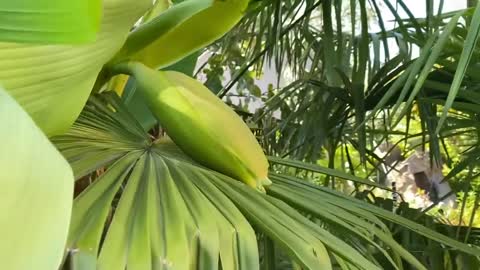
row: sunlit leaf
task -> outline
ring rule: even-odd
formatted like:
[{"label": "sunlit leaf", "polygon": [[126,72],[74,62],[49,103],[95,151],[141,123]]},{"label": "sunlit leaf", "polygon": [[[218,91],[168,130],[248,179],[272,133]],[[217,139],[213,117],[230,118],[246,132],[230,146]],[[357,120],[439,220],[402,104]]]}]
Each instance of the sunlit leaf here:
[{"label": "sunlit leaf", "polygon": [[2,148],[0,152],[0,180],[2,187],[0,198],[0,269],[28,270],[32,269],[47,270],[57,269],[62,259],[70,220],[73,192],[73,175],[70,166],[23,109],[4,90],[0,88],[0,139],[2,143]]}]

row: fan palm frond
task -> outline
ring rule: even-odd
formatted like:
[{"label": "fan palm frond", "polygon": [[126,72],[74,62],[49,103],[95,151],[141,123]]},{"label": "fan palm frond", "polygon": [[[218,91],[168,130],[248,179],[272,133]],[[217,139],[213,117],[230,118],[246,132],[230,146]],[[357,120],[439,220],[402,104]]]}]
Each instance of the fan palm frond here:
[{"label": "fan palm frond", "polygon": [[[358,269],[382,269],[371,255],[367,247],[372,246],[396,269],[401,269],[401,258],[421,269],[425,269],[417,259],[394,241],[388,229],[377,216],[405,224],[430,237],[466,252],[474,254],[477,250],[437,234],[412,222],[397,220],[396,216],[387,211],[380,211],[372,205],[357,203],[355,199],[328,192],[278,174],[271,174],[276,183],[264,194],[254,190],[235,180],[197,164],[176,147],[167,137],[152,140],[121,102],[115,94],[108,93],[92,97],[77,122],[67,134],[57,137],[53,140],[72,165],[76,178],[92,175],[97,169],[106,168],[104,173],[94,173],[90,185],[75,199],[68,246],[71,253],[70,262],[74,269],[83,266],[103,268],[133,268],[142,266],[148,269],[160,269],[171,267],[183,269],[193,266],[197,269],[258,269],[261,261],[255,231],[263,234],[297,263],[307,269],[330,269],[337,264],[349,265]],[[310,207],[304,202],[309,198],[315,198]],[[311,219],[299,213],[309,214]],[[382,244],[376,243],[376,238],[380,239]],[[342,237],[336,235],[343,230]],[[354,239],[360,241],[353,246]]]}]

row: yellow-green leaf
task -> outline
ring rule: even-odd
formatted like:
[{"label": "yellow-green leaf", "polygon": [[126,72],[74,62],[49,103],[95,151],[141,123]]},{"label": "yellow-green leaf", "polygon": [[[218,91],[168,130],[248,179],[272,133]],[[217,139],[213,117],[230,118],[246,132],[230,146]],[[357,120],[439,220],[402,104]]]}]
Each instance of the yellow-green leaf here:
[{"label": "yellow-green leaf", "polygon": [[[242,17],[248,5],[249,0],[212,0],[193,0],[189,0],[173,6],[153,20],[141,27],[130,36],[121,52],[116,59],[118,61],[129,59],[139,61],[152,68],[159,68],[167,66],[180,60],[186,56],[211,43],[221,37],[233,27]],[[177,12],[182,9],[188,10],[191,14]]]},{"label": "yellow-green leaf", "polygon": [[2,148],[0,152],[0,180],[2,188],[0,194],[0,269],[25,270],[48,270],[57,269],[62,259],[70,220],[73,194],[73,173],[68,163],[26,113],[4,90],[0,89],[0,139],[2,143]]}]

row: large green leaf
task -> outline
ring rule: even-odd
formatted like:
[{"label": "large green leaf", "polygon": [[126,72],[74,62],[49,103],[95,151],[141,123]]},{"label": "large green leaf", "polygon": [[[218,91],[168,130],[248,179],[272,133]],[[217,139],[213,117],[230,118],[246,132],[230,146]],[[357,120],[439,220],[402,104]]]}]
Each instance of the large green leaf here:
[{"label": "large green leaf", "polygon": [[129,59],[139,61],[153,68],[158,68],[165,67],[200,49],[218,39],[231,29],[242,17],[248,5],[249,0],[187,0],[173,6],[162,13],[156,18],[143,25],[131,34],[122,50],[114,61],[119,61]]},{"label": "large green leaf", "polygon": [[61,261],[64,252],[71,212],[73,191],[73,176],[70,166],[62,156],[49,141],[28,115],[4,90],[0,88],[0,139],[2,143],[2,148],[0,152],[0,179],[2,191],[0,197],[0,269],[31,270],[29,269],[48,270],[57,269]]},{"label": "large green leaf", "polygon": [[152,3],[148,0],[104,0],[103,5],[103,14],[99,32],[95,42],[78,46],[66,45],[38,45],[0,42],[0,82],[18,102],[30,115],[40,128],[49,135],[62,133],[72,124],[84,105],[91,91],[98,74],[102,67],[122,46],[130,29],[135,22],[146,10]]},{"label": "large green leaf", "polygon": [[98,0],[24,0],[20,1],[0,1],[0,41],[43,43],[69,43],[90,42],[95,40],[100,24],[102,1]]}]

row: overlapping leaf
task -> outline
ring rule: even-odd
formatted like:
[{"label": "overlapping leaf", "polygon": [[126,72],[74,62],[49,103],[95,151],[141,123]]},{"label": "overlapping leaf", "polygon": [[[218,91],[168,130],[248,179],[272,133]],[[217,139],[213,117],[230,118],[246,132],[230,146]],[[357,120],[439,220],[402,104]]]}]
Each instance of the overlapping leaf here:
[{"label": "overlapping leaf", "polygon": [[[41,45],[4,42],[0,43],[0,82],[17,101],[30,115],[40,128],[49,135],[62,133],[73,123],[84,105],[90,93],[102,66],[119,50],[132,26],[151,4],[149,0],[134,1],[130,0],[104,0],[103,5],[103,11],[100,28],[95,42],[81,45]],[[85,1],[88,7],[92,1]],[[69,6],[72,1],[67,1]],[[45,4],[48,1],[41,1]]]},{"label": "overlapping leaf", "polygon": [[49,141],[28,115],[4,90],[0,88],[0,139],[2,143],[0,154],[0,182],[2,186],[0,193],[0,269],[28,270],[32,269],[45,270],[57,269],[61,261],[67,236],[70,219],[73,193],[73,176],[70,166],[62,156]]}]

